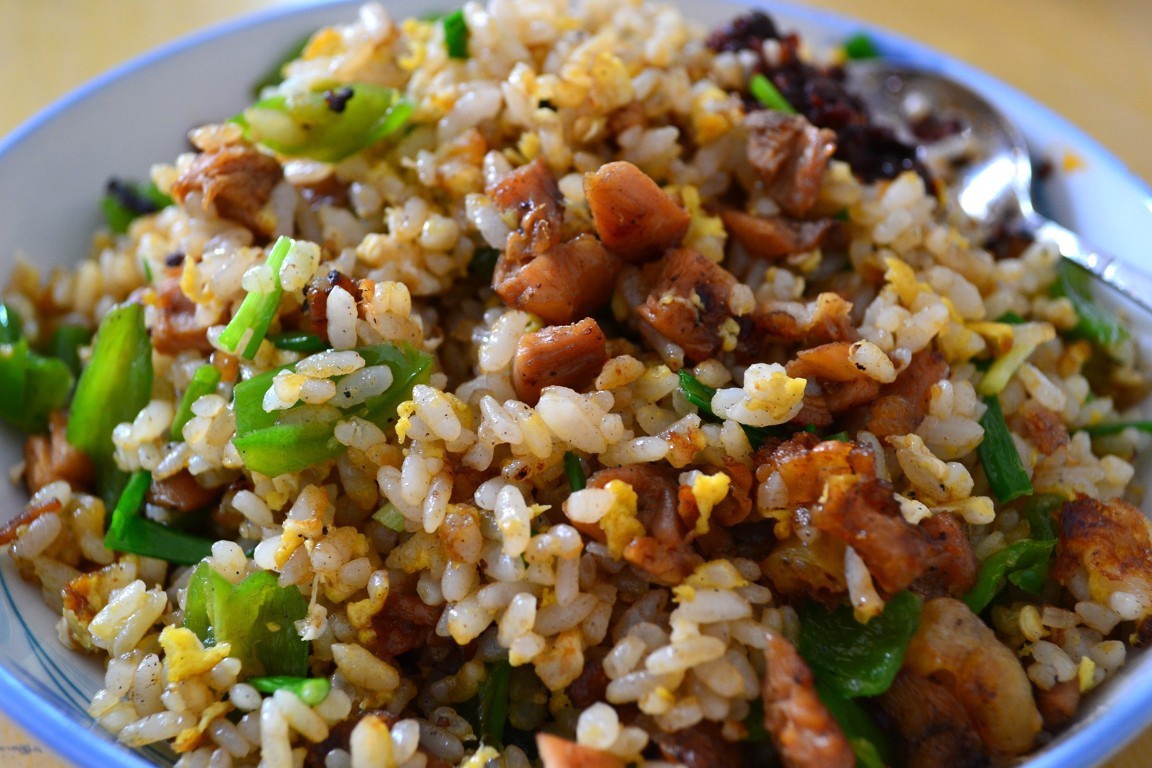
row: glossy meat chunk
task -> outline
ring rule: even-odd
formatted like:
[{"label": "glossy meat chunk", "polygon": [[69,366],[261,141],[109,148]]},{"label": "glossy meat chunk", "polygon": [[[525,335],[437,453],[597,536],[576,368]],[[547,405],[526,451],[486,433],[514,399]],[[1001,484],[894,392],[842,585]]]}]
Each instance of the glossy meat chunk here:
[{"label": "glossy meat chunk", "polygon": [[608,360],[605,337],[597,322],[589,317],[570,325],[550,326],[521,337],[513,363],[512,374],[513,386],[519,400],[535,405],[544,387],[555,385],[581,391],[591,384]]},{"label": "glossy meat chunk", "polygon": [[670,247],[678,243],[688,230],[691,219],[690,214],[670,197],[649,177],[631,163],[620,161],[604,165],[596,171],[584,175],[584,190],[596,231],[601,241],[609,250],[630,262],[638,262],[657,257]]}]

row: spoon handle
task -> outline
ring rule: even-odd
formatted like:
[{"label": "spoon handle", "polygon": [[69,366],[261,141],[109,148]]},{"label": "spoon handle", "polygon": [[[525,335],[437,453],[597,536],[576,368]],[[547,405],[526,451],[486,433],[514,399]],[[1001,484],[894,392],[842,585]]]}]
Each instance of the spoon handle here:
[{"label": "spoon handle", "polygon": [[1110,288],[1148,312],[1152,314],[1152,277],[1137,267],[1097,250],[1081,239],[1079,235],[1051,220],[1037,216],[1032,222],[1032,232],[1037,240],[1055,245],[1063,257],[1081,266]]}]

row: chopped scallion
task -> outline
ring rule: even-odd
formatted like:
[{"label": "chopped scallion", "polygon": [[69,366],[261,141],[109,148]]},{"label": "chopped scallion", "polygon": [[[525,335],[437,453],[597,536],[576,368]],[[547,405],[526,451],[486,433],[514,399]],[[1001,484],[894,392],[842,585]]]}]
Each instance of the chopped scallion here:
[{"label": "chopped scallion", "polygon": [[330,681],[326,678],[310,678],[286,676],[262,676],[248,679],[247,682],[262,693],[273,693],[278,690],[286,690],[292,692],[305,704],[309,706],[316,706],[325,700],[331,689]]},{"label": "chopped scallion", "polygon": [[1032,495],[1033,487],[1004,418],[997,395],[991,395],[984,398],[987,409],[980,422],[984,430],[984,437],[978,448],[978,454],[992,490],[997,499],[1004,504],[1022,496]]},{"label": "chopped scallion", "polygon": [[82,369],[79,352],[80,348],[89,344],[92,338],[92,332],[84,326],[66,324],[57,327],[49,343],[49,351],[51,355],[65,363],[74,376],[78,377]]},{"label": "chopped scallion", "polygon": [[247,341],[241,354],[245,359],[252,359],[258,350],[278,309],[283,290],[280,281],[279,273],[282,264],[296,242],[290,238],[281,235],[270,251],[265,266],[271,273],[273,287],[267,292],[253,291],[248,293],[233,317],[221,333],[218,342],[222,348],[234,353],[247,335]]},{"label": "chopped scallion", "polygon": [[1105,436],[1118,434],[1129,428],[1144,432],[1148,432],[1152,433],[1152,421],[1137,420],[1137,421],[1102,423],[1080,428],[1078,428],[1092,436]]},{"label": "chopped scallion", "polygon": [[[698,408],[700,416],[705,420],[715,422],[721,421],[711,408],[711,401],[716,389],[699,381],[695,376],[685,369],[678,371],[680,391],[687,401]],[[770,437],[781,431],[765,427],[756,427],[740,424],[753,448],[758,448]],[[815,427],[811,427],[810,431],[815,431]]]},{"label": "chopped scallion", "polygon": [[396,532],[403,532],[405,529],[405,519],[403,515],[390,501],[373,514],[373,518],[387,528]]},{"label": "chopped scallion", "polygon": [[20,315],[6,304],[0,303],[0,343],[5,344],[12,344],[19,340],[23,335],[23,324]]},{"label": "chopped scallion", "polygon": [[210,364],[204,364],[197,368],[181,398],[171,425],[171,438],[178,442],[184,440],[182,430],[192,417],[192,406],[200,397],[213,393],[221,378],[220,371],[214,366]]},{"label": "chopped scallion", "polygon": [[1111,354],[1115,352],[1118,346],[1129,339],[1131,335],[1129,331],[1112,311],[1095,300],[1092,294],[1091,275],[1087,270],[1066,259],[1061,259],[1058,266],[1058,278],[1051,291],[1058,296],[1066,296],[1071,302],[1077,314],[1078,322],[1074,330],[1076,334],[1092,342]]},{"label": "chopped scallion", "polygon": [[140,304],[131,303],[114,307],[102,320],[96,335],[89,363],[79,378],[70,408],[67,431],[68,442],[88,455],[97,468],[97,486],[107,506],[115,505],[128,477],[115,464],[112,432],[118,424],[132,421],[151,399],[153,376],[151,343],[144,321],[144,310]]},{"label": "chopped scallion", "polygon": [[846,39],[843,45],[843,48],[846,58],[850,60],[864,60],[878,58],[880,53],[874,41],[868,34],[861,32],[853,35]]},{"label": "chopped scallion", "polygon": [[406,125],[414,106],[396,90],[367,83],[335,84],[330,88],[323,86],[313,91],[288,95],[277,93],[258,101],[231,120],[242,128],[246,138],[284,156],[309,158],[323,162],[335,163],[396,133]]},{"label": "chopped scallion", "polygon": [[288,332],[270,336],[269,340],[279,349],[304,353],[313,353],[325,351],[331,348],[327,342],[314,334],[303,332]]},{"label": "chopped scallion", "polygon": [[154,558],[173,563],[188,565],[194,564],[211,554],[212,541],[181,532],[141,516],[140,511],[152,481],[151,474],[145,470],[133,474],[127,483],[113,511],[104,543],[111,550]]},{"label": "chopped scallion", "polygon": [[304,619],[308,610],[308,601],[296,586],[280,587],[277,573],[259,570],[251,572],[238,584],[234,585],[214,570],[211,564],[204,562],[197,567],[188,583],[185,603],[184,626],[194,631],[207,646],[230,643],[230,656],[240,659],[244,675],[305,678],[308,673],[309,642],[301,638],[295,623]]},{"label": "chopped scallion", "polygon": [[497,262],[500,256],[500,251],[494,248],[486,247],[479,247],[475,251],[469,264],[469,271],[471,274],[487,283],[491,282]]},{"label": "chopped scallion", "polygon": [[796,110],[785,98],[771,81],[764,74],[757,73],[749,80],[749,93],[766,108],[790,114],[797,114]]},{"label": "chopped scallion", "polygon": [[479,735],[482,743],[502,748],[504,741],[504,732],[508,716],[509,702],[509,691],[512,669],[509,661],[503,660],[490,665],[487,678],[480,684]]},{"label": "chopped scallion", "polygon": [[469,58],[469,51],[468,46],[470,33],[464,17],[463,10],[458,10],[443,17],[441,21],[445,35],[445,43],[449,57],[454,59],[465,60]]},{"label": "chopped scallion", "polygon": [[274,376],[282,369],[268,371],[235,386],[233,396],[233,410],[236,420],[236,435],[233,442],[249,469],[271,476],[299,470],[340,455],[347,448],[335,438],[336,424],[340,419],[355,416],[385,428],[395,422],[397,405],[410,398],[413,387],[428,380],[433,357],[406,345],[401,348],[390,343],[355,349],[369,366],[384,365],[390,369],[393,383],[382,393],[344,411],[332,406],[318,409],[305,420],[299,420],[300,408],[311,407],[298,405],[285,411],[266,412],[263,408],[263,396],[272,385]]},{"label": "chopped scallion", "polygon": [[586,478],[582,469],[579,456],[571,451],[567,451],[564,456],[564,470],[570,485],[571,490],[575,492],[585,489],[587,484]]}]

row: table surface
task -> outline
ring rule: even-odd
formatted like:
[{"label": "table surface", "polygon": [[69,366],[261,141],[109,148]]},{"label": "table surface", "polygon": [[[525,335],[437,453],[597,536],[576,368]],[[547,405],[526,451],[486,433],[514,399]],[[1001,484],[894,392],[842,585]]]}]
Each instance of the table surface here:
[{"label": "table surface", "polygon": [[[1152,4],[1145,0],[965,0],[806,0],[809,4],[865,19],[931,45],[982,68],[1052,108],[1092,135],[1146,182],[1152,182],[1152,45],[1147,38],[1152,26]],[[275,0],[122,0],[99,2],[83,0],[0,0],[0,135],[6,134],[34,113],[102,71],[179,36],[223,20],[282,3]],[[58,768],[61,762],[0,715],[0,764],[14,768]],[[1152,732],[1145,733],[1106,768],[1138,768],[1149,764]]]}]

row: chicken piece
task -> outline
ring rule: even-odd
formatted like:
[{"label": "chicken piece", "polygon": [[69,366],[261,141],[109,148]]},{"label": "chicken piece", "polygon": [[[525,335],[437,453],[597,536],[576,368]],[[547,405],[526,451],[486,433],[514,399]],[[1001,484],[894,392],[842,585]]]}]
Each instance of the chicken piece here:
[{"label": "chicken piece", "polygon": [[811,671],[792,645],[782,636],[769,632],[765,650],[766,670],[763,682],[764,722],[786,768],[853,768],[856,764],[855,756],[840,726],[817,696]]},{"label": "chicken piece", "polygon": [[913,433],[926,416],[930,402],[932,386],[949,375],[949,368],[939,353],[926,350],[914,354],[908,366],[897,376],[895,381],[882,387],[879,398],[868,408],[864,418],[864,427],[883,441],[885,437]]},{"label": "chicken piece", "polygon": [[1152,539],[1149,521],[1138,508],[1121,499],[1113,499],[1106,502],[1083,496],[1064,504],[1059,514],[1058,540],[1052,573],[1060,584],[1066,584],[1078,574],[1086,574],[1092,600],[1110,606],[1114,595],[1123,595],[1120,600],[1137,605],[1141,618],[1152,614]]},{"label": "chicken piece", "polygon": [[544,387],[555,385],[568,387],[580,392],[593,382],[609,359],[606,347],[606,338],[596,321],[589,317],[575,324],[549,327],[520,337],[512,368],[512,384],[518,399],[535,406]]},{"label": "chicken piece", "polygon": [[785,367],[789,376],[817,380],[823,382],[850,382],[869,377],[849,357],[854,343],[846,341],[834,341],[798,351],[793,359],[788,361]]},{"label": "chicken piece", "polygon": [[560,242],[564,214],[561,194],[554,175],[541,157],[532,162],[511,171],[488,189],[488,194],[500,210],[518,212],[519,229],[510,235],[503,258],[519,263],[544,253]]},{"label": "chicken piece", "polygon": [[791,507],[816,505],[824,493],[825,484],[832,476],[841,475],[875,476],[875,457],[870,447],[852,441],[822,440],[809,433],[799,433],[790,440],[779,443],[774,446],[765,445],[754,455],[753,462],[757,467],[756,476],[760,482],[766,481],[773,472],[779,472],[788,493],[788,502]]},{"label": "chicken piece", "polygon": [[772,301],[758,307],[752,316],[752,322],[741,338],[741,355],[750,360],[758,360],[762,358],[767,347],[782,342],[809,347],[830,342],[856,340],[858,333],[851,320],[852,303],[835,293],[825,292],[808,302]]},{"label": "chicken piece", "polygon": [[607,164],[584,176],[584,190],[596,231],[605,247],[626,261],[636,263],[657,257],[681,240],[690,228],[691,215],[664,192],[651,178],[631,163],[620,161]]},{"label": "chicken piece", "polygon": [[26,440],[24,450],[25,463],[24,478],[29,494],[34,494],[43,487],[58,480],[65,480],[76,490],[83,490],[94,480],[94,467],[86,454],[72,446],[67,439],[67,415],[62,411],[54,411],[49,418],[49,435],[30,435]]},{"label": "chicken piece", "polygon": [[727,209],[719,213],[728,232],[752,257],[769,260],[776,260],[792,254],[814,250],[821,245],[835,223],[829,219],[803,221],[777,216],[757,216],[733,209]]},{"label": "chicken piece", "polygon": [[625,762],[614,755],[579,744],[545,732],[537,732],[536,743],[543,768],[625,768]]},{"label": "chicken piece", "polygon": [[839,474],[827,477],[822,498],[811,510],[811,526],[835,537],[854,549],[864,562],[877,585],[890,595],[905,588],[923,572],[934,550],[924,531],[904,520],[890,484],[873,476]]},{"label": "chicken piece", "polygon": [[1012,756],[1022,754],[1031,749],[1041,728],[1041,717],[1033,700],[1031,684],[1017,656],[998,640],[994,632],[961,601],[946,596],[928,601],[922,608],[920,625],[906,651],[904,668],[943,686],[963,707],[988,752],[994,756]]},{"label": "chicken piece", "polygon": [[562,198],[552,172],[541,158],[507,174],[488,190],[497,208],[519,214],[519,228],[509,236],[505,250],[499,257],[493,275],[492,287],[508,306],[535,313],[552,325],[562,325],[584,318],[608,301],[621,266],[619,258],[609,253],[600,241],[590,235],[582,235],[566,242],[561,242],[563,219]]},{"label": "chicken piece", "polygon": [[845,545],[834,537],[821,535],[813,541],[803,541],[794,535],[775,544],[770,553],[759,565],[775,593],[794,600],[813,598],[832,605],[847,589],[844,567]]},{"label": "chicken piece", "polygon": [[444,606],[428,606],[419,596],[391,590],[383,608],[372,618],[372,628],[375,632],[377,644],[371,648],[377,656],[389,659],[425,646],[431,638]]},{"label": "chicken piece", "polygon": [[655,728],[652,734],[652,739],[664,760],[690,768],[738,768],[746,762],[741,752],[740,745],[724,738],[717,724],[706,721],[692,727],[669,733]]},{"label": "chicken piece", "polygon": [[890,721],[899,739],[901,762],[907,768],[983,768],[989,764],[989,758],[968,714],[960,703],[944,686],[903,669],[897,676],[889,690],[877,699],[880,708]]},{"label": "chicken piece", "polygon": [[45,514],[59,512],[63,505],[57,497],[50,497],[39,503],[27,505],[20,513],[5,522],[0,528],[0,546],[7,545],[16,539],[21,533],[21,529],[29,525],[38,518]]},{"label": "chicken piece", "polygon": [[603,666],[603,659],[607,652],[602,646],[589,648],[586,654],[584,666],[580,674],[565,690],[572,704],[580,710],[586,709],[596,703],[605,700],[606,692],[610,680]]},{"label": "chicken piece", "polygon": [[870,378],[862,378],[853,381],[841,383],[830,382],[823,385],[823,405],[831,415],[837,415],[850,411],[875,400],[879,393],[881,384]]},{"label": "chicken piece", "polygon": [[147,498],[148,502],[183,512],[191,512],[205,507],[217,500],[223,492],[223,488],[205,488],[187,469],[162,480],[153,479]]},{"label": "chicken piece", "polygon": [[788,215],[795,218],[803,217],[812,207],[818,198],[825,170],[836,148],[834,132],[816,128],[804,117],[773,110],[759,110],[749,113],[743,121],[749,135],[747,155],[750,164],[764,183],[767,195]]},{"label": "chicken piece", "polygon": [[1070,437],[1061,415],[1046,407],[1030,401],[1022,407],[1013,420],[1013,428],[1033,445],[1041,454],[1050,455],[1069,443]]},{"label": "chicken piece", "polygon": [[305,288],[305,296],[302,308],[302,328],[328,342],[327,300],[332,291],[338,287],[348,292],[356,302],[358,306],[362,298],[362,293],[356,281],[337,270],[331,270],[326,276],[313,278]]},{"label": "chicken piece", "polygon": [[1072,719],[1075,715],[1079,706],[1081,695],[1078,679],[1074,678],[1069,680],[1055,683],[1051,688],[1045,689],[1037,687],[1035,691],[1036,704],[1042,717],[1045,729],[1051,733],[1056,733],[1063,729]]},{"label": "chicken piece", "polygon": [[250,147],[233,145],[211,152],[200,153],[172,185],[172,196],[181,204],[193,191],[202,194],[201,203],[205,210],[213,209],[219,218],[233,221],[265,239],[273,234],[276,222],[265,208],[274,189],[283,177],[283,170],[275,159]]},{"label": "chicken piece", "polygon": [[740,326],[734,322],[730,301],[737,282],[733,275],[698,252],[682,248],[668,251],[660,260],[644,266],[638,282],[646,294],[634,309],[641,324],[679,346],[688,360],[696,362],[710,358],[720,351],[734,348]]},{"label": "chicken piece", "polygon": [[590,235],[580,235],[572,240],[554,245],[546,251],[523,263],[518,263],[502,254],[493,275],[493,288],[506,305],[536,314],[549,324],[558,325],[567,324],[588,316],[608,301],[621,266],[620,260],[608,252],[596,238]]},{"label": "chicken piece", "polygon": [[208,352],[214,350],[207,338],[207,327],[200,324],[195,317],[196,306],[183,292],[178,278],[170,277],[162,280],[155,286],[156,307],[155,320],[151,332],[152,345],[162,354],[175,355],[188,350]]},{"label": "chicken piece", "polygon": [[976,583],[979,571],[979,564],[962,519],[952,513],[938,513],[920,522],[919,527],[928,537],[933,549],[925,571],[910,587],[924,597],[935,597],[949,595],[959,598],[968,593]]},{"label": "chicken piece", "polygon": [[340,178],[333,172],[321,179],[295,185],[300,197],[315,211],[325,206],[349,208],[350,196],[350,184]]},{"label": "chicken piece", "polygon": [[[672,586],[681,583],[704,560],[689,546],[690,532],[678,514],[679,501],[677,476],[674,470],[649,464],[633,464],[598,471],[588,478],[587,488],[605,488],[612,480],[619,480],[629,485],[637,495],[636,519],[644,526],[645,535],[634,538],[624,549],[623,558],[659,583]],[[606,539],[599,526],[577,525],[578,529],[603,543]]]}]

